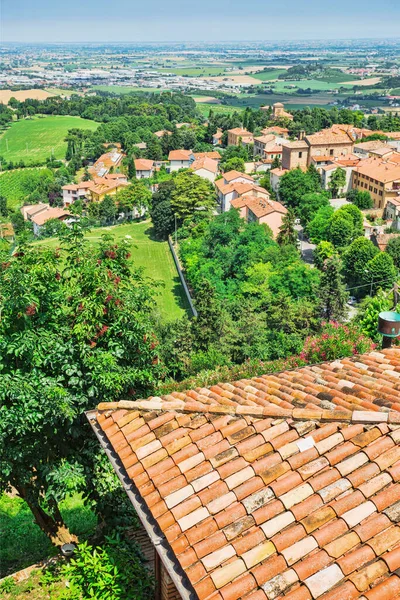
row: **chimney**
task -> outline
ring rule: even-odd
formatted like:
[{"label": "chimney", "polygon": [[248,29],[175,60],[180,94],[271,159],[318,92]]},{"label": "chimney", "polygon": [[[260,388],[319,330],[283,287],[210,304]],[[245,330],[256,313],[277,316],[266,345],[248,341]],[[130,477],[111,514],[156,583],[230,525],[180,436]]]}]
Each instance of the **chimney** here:
[{"label": "chimney", "polygon": [[305,131],[306,130],[301,130],[299,134],[299,140],[303,140],[304,139],[306,134]]}]

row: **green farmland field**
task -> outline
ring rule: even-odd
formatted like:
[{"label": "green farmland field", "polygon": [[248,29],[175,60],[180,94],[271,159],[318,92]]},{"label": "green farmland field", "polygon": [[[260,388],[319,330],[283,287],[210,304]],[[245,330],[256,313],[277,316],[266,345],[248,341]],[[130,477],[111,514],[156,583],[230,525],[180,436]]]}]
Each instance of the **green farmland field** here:
[{"label": "green farmland field", "polygon": [[270,81],[276,79],[282,74],[286,72],[286,70],[284,69],[279,69],[275,70],[272,70],[263,72],[259,72],[251,73],[251,76],[256,78],[262,81]]},{"label": "green farmland field", "polygon": [[49,172],[47,169],[33,168],[26,168],[24,169],[18,169],[10,171],[6,171],[0,174],[0,195],[4,196],[7,200],[7,207],[13,210],[23,203],[23,201],[33,190],[35,186],[34,185],[41,176],[45,176]]},{"label": "green farmland field", "polygon": [[[163,286],[159,288],[156,298],[161,318],[165,320],[177,319],[183,316],[186,311],[190,314],[186,298],[170,251],[167,242],[154,241],[151,237],[151,222],[141,222],[118,225],[112,227],[94,228],[85,236],[93,244],[99,242],[104,233],[111,233],[117,242],[128,236],[133,246],[131,251],[132,255],[131,259],[133,264],[138,267],[143,267],[146,275],[156,281],[162,282]],[[59,243],[58,238],[48,238],[35,243],[56,247]]]},{"label": "green farmland field", "polygon": [[14,122],[11,126],[0,138],[0,156],[2,156],[8,161],[18,162],[22,160],[28,165],[38,161],[44,161],[54,152],[55,158],[64,158],[67,145],[64,140],[68,130],[74,128],[94,130],[98,127],[98,123],[93,121],[72,116],[50,116],[48,117],[37,117],[30,119],[26,119]]}]

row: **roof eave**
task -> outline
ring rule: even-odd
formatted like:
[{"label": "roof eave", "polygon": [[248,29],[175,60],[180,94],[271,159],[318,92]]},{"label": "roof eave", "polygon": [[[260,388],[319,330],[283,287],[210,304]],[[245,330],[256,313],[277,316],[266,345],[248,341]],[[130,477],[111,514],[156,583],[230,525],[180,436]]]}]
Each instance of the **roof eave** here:
[{"label": "roof eave", "polygon": [[198,597],[184,571],[177,560],[166,538],[161,532],[157,523],[131,480],[118,456],[113,450],[105,434],[99,426],[96,417],[96,410],[84,412],[94,432],[112,465],[137,514],[159,557],[179,593],[182,600],[198,600]]}]

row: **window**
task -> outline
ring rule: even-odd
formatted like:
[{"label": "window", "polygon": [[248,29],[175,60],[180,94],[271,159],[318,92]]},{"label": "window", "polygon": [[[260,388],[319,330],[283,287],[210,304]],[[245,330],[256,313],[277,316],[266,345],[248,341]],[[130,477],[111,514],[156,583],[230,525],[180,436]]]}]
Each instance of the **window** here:
[{"label": "window", "polygon": [[298,155],[299,159],[302,158],[303,152],[299,152]]},{"label": "window", "polygon": [[378,188],[374,188],[374,193],[376,194],[378,190],[376,189]]},{"label": "window", "polygon": [[330,149],[330,156],[333,156],[334,154],[334,150],[332,149]]},{"label": "window", "polygon": [[379,193],[380,196],[384,195],[383,194],[382,190],[380,190]]}]

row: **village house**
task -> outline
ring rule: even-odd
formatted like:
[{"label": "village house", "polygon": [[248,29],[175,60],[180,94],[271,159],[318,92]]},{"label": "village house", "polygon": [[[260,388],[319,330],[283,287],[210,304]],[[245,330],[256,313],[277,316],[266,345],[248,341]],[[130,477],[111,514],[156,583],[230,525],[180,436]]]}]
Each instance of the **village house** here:
[{"label": "village house", "polygon": [[287,169],[279,168],[274,168],[276,169],[271,169],[269,173],[270,175],[270,181],[271,187],[275,194],[276,194],[277,198],[279,198],[279,187],[281,178],[289,171]]},{"label": "village house", "polygon": [[197,159],[193,162],[190,167],[195,174],[208,180],[213,183],[218,173],[219,168],[217,160],[210,158],[206,157]]},{"label": "village house", "polygon": [[237,146],[239,145],[246,146],[253,143],[254,138],[252,133],[241,127],[238,127],[233,129],[228,130],[228,142],[227,140],[228,146],[233,145]]},{"label": "village house", "polygon": [[206,158],[212,159],[218,161],[218,164],[221,160],[221,154],[217,151],[207,151],[205,152],[193,152],[191,158],[193,160],[197,160],[201,159]]},{"label": "village house", "polygon": [[399,412],[400,401],[399,380],[400,350],[394,347],[356,356],[236,381],[140,400],[101,403],[86,415],[133,506],[142,526],[137,535],[146,556],[155,556],[156,600],[368,600],[393,600],[400,597],[399,463],[400,459]]},{"label": "village house", "polygon": [[379,158],[371,158],[360,161],[359,165],[354,168],[352,180],[352,188],[363,191],[368,191],[370,194],[374,203],[374,207],[385,209],[388,200],[399,197],[400,191],[400,162],[390,162],[391,157],[387,160],[383,160]]},{"label": "village house", "polygon": [[400,231],[400,193],[398,197],[390,198],[387,201],[385,211],[385,218],[390,221],[392,221],[392,227]]},{"label": "village house", "polygon": [[212,144],[215,146],[220,146],[222,143],[223,132],[221,129],[217,129],[217,132],[213,134],[212,139]]},{"label": "village house", "polygon": [[56,207],[52,207],[48,204],[44,203],[40,203],[35,205],[26,205],[21,208],[21,212],[25,220],[32,222],[33,226],[33,232],[35,236],[39,236],[43,227],[48,220],[55,219],[65,221],[69,218],[71,218],[71,213],[61,208]]},{"label": "village house", "polygon": [[97,202],[101,202],[106,195],[112,196],[116,196],[120,190],[128,186],[129,185],[126,180],[124,181],[119,179],[111,180],[103,178],[96,178],[93,185],[90,189],[90,200]]},{"label": "village house", "polygon": [[290,112],[285,111],[283,103],[278,102],[274,104],[273,103],[271,119],[274,120],[278,120],[283,118],[291,120],[293,120],[293,116]]},{"label": "village house", "polygon": [[88,198],[90,194],[90,190],[94,183],[91,179],[88,181],[83,181],[76,184],[69,184],[62,186],[63,198],[63,203],[65,207],[70,205],[79,199],[84,200]]},{"label": "village house", "polygon": [[268,195],[260,196],[250,192],[231,201],[231,206],[239,210],[240,216],[248,222],[255,222],[268,225],[272,231],[274,238],[278,235],[282,222],[283,216],[287,213],[287,209],[279,202],[271,200]]},{"label": "village house", "polygon": [[254,158],[258,158],[265,159],[265,149],[273,147],[276,145],[276,141],[275,135],[271,134],[254,137],[254,147],[253,154]]},{"label": "village house", "polygon": [[100,156],[92,166],[88,170],[90,174],[94,177],[103,177],[111,172],[115,172],[121,165],[122,161],[125,156],[121,151],[114,150]]},{"label": "village house", "polygon": [[358,157],[362,159],[370,157],[371,151],[379,149],[383,147],[389,147],[386,143],[380,140],[371,140],[366,142],[362,142],[354,145],[354,154],[358,156]]},{"label": "village house", "polygon": [[178,171],[179,169],[188,168],[193,160],[192,153],[190,150],[178,149],[180,150],[173,150],[169,152],[168,161],[169,159],[170,166],[169,168],[170,172]]},{"label": "village house", "polygon": [[273,134],[275,137],[287,139],[289,136],[289,130],[286,128],[275,125],[276,126],[272,126],[262,129],[262,134],[265,135]]},{"label": "village house", "polygon": [[354,145],[354,141],[348,133],[340,131],[323,130],[315,134],[306,136],[303,139],[291,142],[287,142],[283,144],[282,155],[282,168],[290,170],[297,167],[308,167],[313,159],[317,157],[342,158],[352,154]]},{"label": "village house", "polygon": [[159,130],[161,131],[154,132],[153,135],[160,139],[164,136],[164,134],[172,135],[172,132],[168,130]]},{"label": "village house", "polygon": [[136,178],[138,179],[147,178],[151,178],[154,173],[154,161],[146,159],[135,159],[134,161],[136,173]]}]

